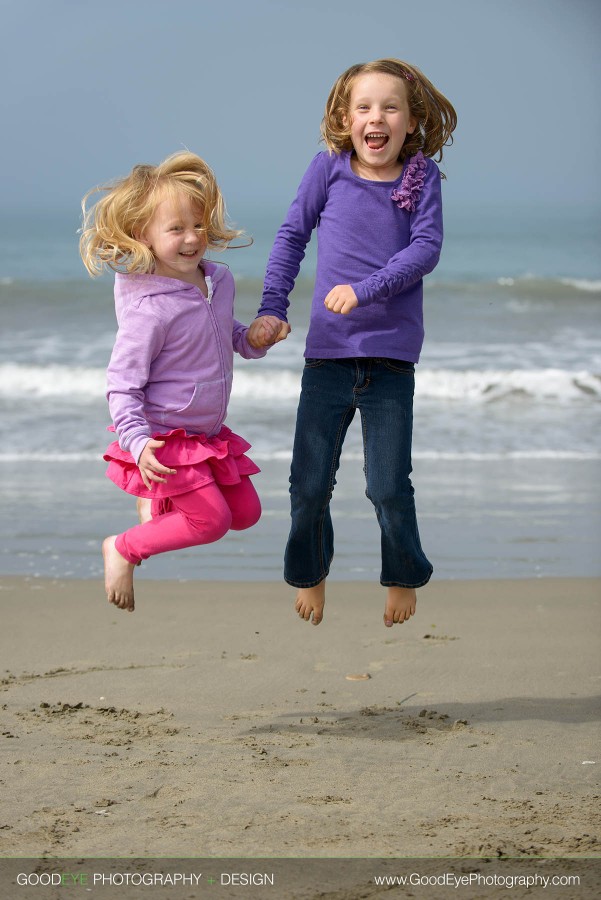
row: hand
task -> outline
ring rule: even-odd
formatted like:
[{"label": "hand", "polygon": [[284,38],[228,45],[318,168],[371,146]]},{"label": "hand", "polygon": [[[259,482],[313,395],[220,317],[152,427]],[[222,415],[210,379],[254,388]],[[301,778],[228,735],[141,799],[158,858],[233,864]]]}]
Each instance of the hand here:
[{"label": "hand", "polygon": [[162,473],[166,475],[172,474],[176,474],[176,470],[168,468],[159,462],[155,455],[154,450],[163,446],[165,442],[151,439],[146,444],[138,460],[138,466],[143,481],[146,487],[150,490],[152,489],[152,482],[157,482],[166,483],[166,478],[160,476],[158,473]]},{"label": "hand", "polygon": [[289,324],[274,316],[268,315],[257,317],[251,324],[247,334],[248,343],[255,349],[260,349],[267,346],[271,346],[287,337],[291,329]]},{"label": "hand", "polygon": [[288,322],[281,320],[276,317],[270,317],[274,319],[277,324],[275,327],[276,332],[274,337],[272,339],[271,344],[274,344],[286,339],[288,335],[291,331],[291,327]]},{"label": "hand", "polygon": [[334,313],[347,314],[351,312],[354,308],[358,306],[358,300],[354,291],[350,285],[337,285],[329,292],[324,301],[326,308]]}]

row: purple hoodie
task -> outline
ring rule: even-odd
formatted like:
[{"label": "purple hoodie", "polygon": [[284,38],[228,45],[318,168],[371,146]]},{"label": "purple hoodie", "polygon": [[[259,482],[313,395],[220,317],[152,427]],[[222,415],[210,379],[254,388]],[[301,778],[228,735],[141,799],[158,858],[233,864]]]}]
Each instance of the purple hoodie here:
[{"label": "purple hoodie", "polygon": [[175,279],[151,275],[116,274],[115,303],[119,328],[107,372],[107,395],[111,417],[122,449],[129,451],[137,462],[145,445],[154,433],[182,428],[190,433],[212,435],[218,433],[226,417],[232,382],[234,350],[245,358],[265,357],[266,349],[252,349],[247,339],[248,328],[233,318],[235,286],[233,276],[226,266],[202,260],[210,296],[206,299],[198,287]]}]

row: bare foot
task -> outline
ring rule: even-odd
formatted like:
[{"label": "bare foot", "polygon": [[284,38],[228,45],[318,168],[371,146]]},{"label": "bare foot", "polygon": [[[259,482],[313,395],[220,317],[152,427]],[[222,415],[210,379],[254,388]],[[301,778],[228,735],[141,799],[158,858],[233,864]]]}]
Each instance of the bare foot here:
[{"label": "bare foot", "polygon": [[133,579],[134,565],[128,562],[115,547],[116,535],[105,538],[102,548],[105,570],[105,587],[108,600],[119,608],[130,612],[134,611],[134,598]]},{"label": "bare foot", "polygon": [[313,587],[299,589],[295,606],[299,616],[307,621],[311,620],[313,625],[318,625],[322,620],[325,601],[325,580]]},{"label": "bare foot", "polygon": [[416,591],[412,588],[404,588],[393,586],[388,588],[387,599],[384,616],[384,624],[389,627],[396,623],[401,624],[415,614],[416,606]]},{"label": "bare foot", "polygon": [[145,524],[153,519],[151,511],[152,505],[152,500],[145,498],[137,498],[136,507],[140,524]]}]

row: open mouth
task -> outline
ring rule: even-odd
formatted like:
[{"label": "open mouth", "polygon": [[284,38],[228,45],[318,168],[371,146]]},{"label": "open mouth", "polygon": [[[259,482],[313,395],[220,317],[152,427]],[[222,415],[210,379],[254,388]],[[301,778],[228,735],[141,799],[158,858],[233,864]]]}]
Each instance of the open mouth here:
[{"label": "open mouth", "polygon": [[199,251],[196,250],[192,251],[188,251],[186,252],[182,251],[179,255],[184,257],[187,258],[192,258],[197,255],[195,254]]},{"label": "open mouth", "polygon": [[374,132],[366,134],[365,141],[369,149],[374,150],[380,150],[387,144],[389,139],[388,136],[380,132]]}]

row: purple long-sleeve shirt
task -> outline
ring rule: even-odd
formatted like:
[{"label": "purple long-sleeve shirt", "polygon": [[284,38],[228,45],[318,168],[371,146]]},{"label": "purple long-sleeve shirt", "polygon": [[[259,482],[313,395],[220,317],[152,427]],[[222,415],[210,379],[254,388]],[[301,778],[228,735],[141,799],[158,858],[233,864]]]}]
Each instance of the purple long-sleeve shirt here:
[{"label": "purple long-sleeve shirt", "polygon": [[232,383],[234,350],[246,359],[265,356],[266,349],[253,349],[247,341],[247,327],[234,319],[234,278],[227,267],[203,260],[203,268],[209,291],[207,299],[195,285],[174,279],[152,275],[117,274],[115,282],[115,303],[119,328],[107,372],[107,395],[111,415],[121,448],[131,452],[136,462],[152,434],[182,428],[190,433],[211,436],[219,431],[225,419]]},{"label": "purple long-sleeve shirt", "polygon": [[[312,161],[302,180],[297,194],[275,239],[266,272],[262,302],[258,315],[271,314],[285,320],[291,292],[312,233],[316,228],[318,244],[316,277],[305,356],[319,358],[386,357],[418,362],[423,342],[423,276],[432,271],[438,262],[443,235],[440,173],[434,161],[419,154],[406,161],[402,175],[394,182],[370,181],[357,176],[351,168],[351,153],[346,151],[339,154],[319,153]],[[326,309],[323,301],[331,289],[338,284],[351,284],[360,304],[348,315],[335,314]]]}]

